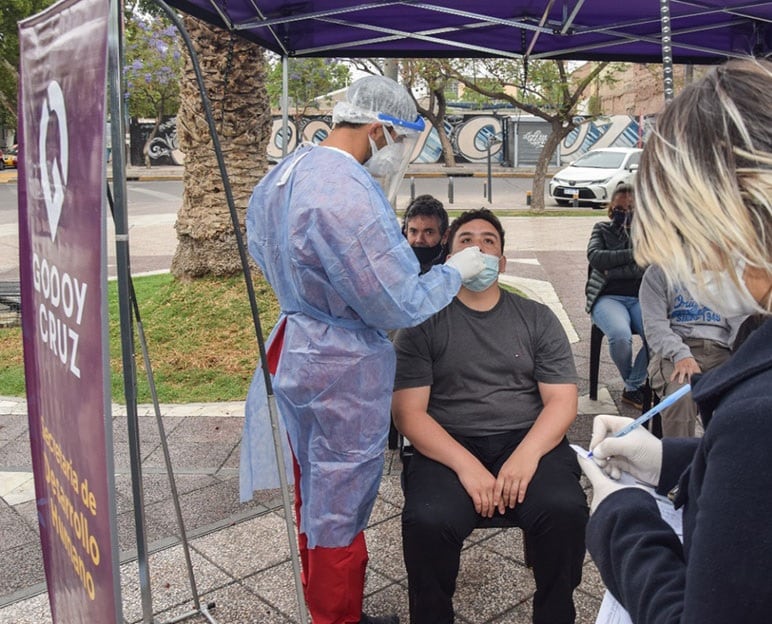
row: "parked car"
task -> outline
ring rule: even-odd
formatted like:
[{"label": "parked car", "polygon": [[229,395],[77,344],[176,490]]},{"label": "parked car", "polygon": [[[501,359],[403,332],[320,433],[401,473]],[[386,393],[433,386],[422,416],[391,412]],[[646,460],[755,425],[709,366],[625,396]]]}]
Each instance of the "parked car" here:
[{"label": "parked car", "polygon": [[642,150],[637,148],[599,148],[588,152],[553,176],[549,184],[549,193],[558,205],[569,205],[577,192],[579,202],[592,202],[595,208],[602,208],[609,200],[617,186],[627,183],[631,183],[638,168]]},{"label": "parked car", "polygon": [[5,167],[9,167],[16,168],[18,161],[18,146],[14,145],[13,147],[6,149],[4,153],[0,150],[0,157]]}]

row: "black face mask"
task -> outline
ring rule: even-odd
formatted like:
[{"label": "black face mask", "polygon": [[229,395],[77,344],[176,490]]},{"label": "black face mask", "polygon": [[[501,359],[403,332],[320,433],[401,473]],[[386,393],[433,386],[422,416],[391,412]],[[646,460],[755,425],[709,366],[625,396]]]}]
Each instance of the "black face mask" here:
[{"label": "black face mask", "polygon": [[618,207],[612,208],[612,219],[614,224],[621,227],[629,225],[630,221],[632,215],[622,208]]},{"label": "black face mask", "polygon": [[441,243],[432,247],[412,247],[413,250],[422,268],[430,266],[440,259],[443,252],[443,246]]}]

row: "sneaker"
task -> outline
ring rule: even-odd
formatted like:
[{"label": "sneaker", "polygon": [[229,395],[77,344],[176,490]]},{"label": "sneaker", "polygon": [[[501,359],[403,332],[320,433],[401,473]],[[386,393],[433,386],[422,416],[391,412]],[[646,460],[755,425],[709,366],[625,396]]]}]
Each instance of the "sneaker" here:
[{"label": "sneaker", "polygon": [[359,624],[399,624],[399,617],[393,614],[386,616],[369,616],[362,612],[361,617]]},{"label": "sneaker", "polygon": [[644,397],[643,393],[641,389],[634,390],[624,390],[621,398],[622,402],[626,403],[633,406],[639,410],[643,408],[643,403]]}]

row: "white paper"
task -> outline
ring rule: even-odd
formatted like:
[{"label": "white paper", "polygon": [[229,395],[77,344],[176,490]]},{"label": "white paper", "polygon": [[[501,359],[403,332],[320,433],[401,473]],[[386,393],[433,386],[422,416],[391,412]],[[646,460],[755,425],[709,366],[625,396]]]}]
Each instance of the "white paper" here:
[{"label": "white paper", "polygon": [[[658,494],[653,488],[638,481],[631,474],[623,472],[618,482],[622,484],[635,486],[646,491],[655,499],[662,517],[674,530],[682,542],[683,540],[682,511],[675,509],[672,503],[669,499]],[[604,595],[596,620],[596,624],[634,624],[627,612],[611,593],[607,590]],[[571,448],[579,455],[586,458],[590,452],[578,445],[570,444]]]}]

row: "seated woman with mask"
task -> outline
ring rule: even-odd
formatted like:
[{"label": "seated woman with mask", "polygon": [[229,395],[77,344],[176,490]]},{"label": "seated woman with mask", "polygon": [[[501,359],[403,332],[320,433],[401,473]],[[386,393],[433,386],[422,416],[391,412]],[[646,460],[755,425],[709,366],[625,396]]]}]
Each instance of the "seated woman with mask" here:
[{"label": "seated woman with mask", "polygon": [[[586,311],[591,314],[592,322],[600,328],[608,339],[610,355],[624,382],[622,401],[641,410],[643,401],[642,387],[645,383],[648,361],[641,311],[638,294],[644,271],[634,260],[630,231],[634,210],[633,188],[629,185],[620,185],[615,191],[608,206],[609,221],[595,224],[587,248],[587,256],[590,267],[585,289],[586,297]],[[644,343],[634,358],[632,334],[640,335]]]}]

